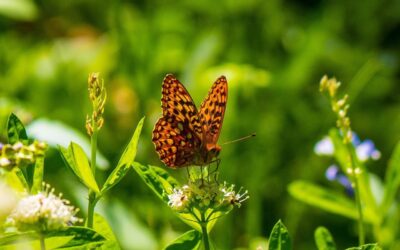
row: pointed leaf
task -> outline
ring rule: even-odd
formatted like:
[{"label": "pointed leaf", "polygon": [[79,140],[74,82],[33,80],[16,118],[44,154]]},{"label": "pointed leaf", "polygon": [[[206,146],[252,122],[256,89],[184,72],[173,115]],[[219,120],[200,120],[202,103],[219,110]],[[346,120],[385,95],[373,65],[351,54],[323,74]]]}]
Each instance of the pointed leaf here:
[{"label": "pointed leaf", "polygon": [[[171,193],[173,189],[180,186],[178,182],[163,169],[155,166],[146,166],[141,164],[137,162],[134,162],[133,167],[142,179],[153,192],[167,205],[169,200],[168,198],[168,194]],[[201,228],[197,222],[195,217],[191,214],[176,213],[177,216],[190,226],[199,231],[201,231]],[[210,223],[209,229],[211,229],[214,223]]]},{"label": "pointed leaf", "polygon": [[115,168],[107,179],[103,187],[101,192],[103,194],[120,181],[126,174],[130,168],[134,161],[136,155],[138,142],[141,132],[143,126],[144,118],[142,118],[139,122],[133,135],[130,141],[120,159],[116,168]]},{"label": "pointed leaf", "polygon": [[292,249],[292,245],[289,233],[288,233],[287,229],[281,221],[280,219],[274,226],[271,232],[269,239],[269,250],[290,250]]},{"label": "pointed leaf", "polygon": [[67,150],[61,146],[59,146],[60,151],[63,158],[65,162],[73,171],[83,184],[91,190],[99,194],[99,189],[87,159],[87,157],[82,148],[77,144],[72,141],[70,145]]},{"label": "pointed leaf", "polygon": [[201,243],[202,237],[201,233],[195,230],[192,230],[187,232],[180,236],[165,248],[165,250],[182,250],[193,249],[197,249]]},{"label": "pointed leaf", "polygon": [[15,114],[11,113],[8,119],[7,126],[8,141],[11,145],[19,141],[27,141],[28,137],[24,126],[17,116]]},{"label": "pointed leaf", "polygon": [[31,194],[36,194],[42,190],[43,177],[44,171],[44,156],[39,156],[41,157],[37,157],[36,160],[34,168],[33,184],[31,190]]},{"label": "pointed leaf", "polygon": [[315,240],[318,250],[336,250],[336,247],[332,236],[328,230],[324,227],[321,226],[316,229],[315,232],[314,236]]},{"label": "pointed leaf", "polygon": [[106,242],[103,245],[103,249],[112,249],[117,250],[121,249],[111,228],[106,220],[100,215],[96,213],[95,212],[94,219],[94,229],[99,233],[106,238]]},{"label": "pointed leaf", "polygon": [[289,193],[295,198],[303,202],[333,213],[339,214],[353,219],[357,219],[358,217],[357,211],[354,202],[340,194],[334,192],[327,189],[305,181],[295,181],[290,184],[288,188]]},{"label": "pointed leaf", "polygon": [[178,182],[164,170],[158,167],[152,166],[146,166],[141,164],[135,161],[132,166],[149,188],[161,199],[168,205],[168,198],[167,193],[170,193],[175,187],[179,186]]},{"label": "pointed leaf", "polygon": [[385,215],[390,207],[392,205],[399,188],[400,184],[400,142],[398,142],[395,148],[389,161],[389,164],[386,172],[385,181],[384,197],[383,200],[380,210],[382,215]]},{"label": "pointed leaf", "polygon": [[71,247],[80,246],[88,244],[103,244],[106,239],[104,237],[94,230],[86,227],[71,226],[63,230],[48,232],[50,233],[46,234],[46,238],[52,237],[73,236],[75,237],[65,245],[63,245],[63,248]]},{"label": "pointed leaf", "polygon": [[[62,244],[63,249],[66,248],[86,245],[87,244],[96,244],[98,245],[104,243],[105,238],[99,234],[95,231],[91,229],[83,227],[68,227],[62,230],[49,232],[45,236],[46,239],[69,239],[65,237],[71,236],[70,240],[63,245]],[[34,241],[38,241],[39,237],[36,232],[30,231],[32,232],[16,233],[12,233],[3,235],[0,239],[0,246],[4,246],[21,242],[33,241],[31,242],[35,245]]]}]

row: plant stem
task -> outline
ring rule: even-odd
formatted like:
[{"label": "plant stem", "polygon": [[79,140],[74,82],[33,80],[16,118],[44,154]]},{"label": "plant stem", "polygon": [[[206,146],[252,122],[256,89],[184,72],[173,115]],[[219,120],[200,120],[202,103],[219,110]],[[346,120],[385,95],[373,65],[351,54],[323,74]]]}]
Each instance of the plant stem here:
[{"label": "plant stem", "polygon": [[40,237],[39,238],[40,242],[41,250],[46,250],[45,242],[45,238],[43,234],[41,233],[40,232]]},{"label": "plant stem", "polygon": [[89,228],[93,228],[93,225],[94,209],[97,202],[97,200],[96,193],[90,190],[89,193],[88,209],[87,216],[87,223],[86,223]]},{"label": "plant stem", "polygon": [[[96,122],[92,122],[93,132],[93,133],[91,137],[91,167],[94,178],[95,177],[96,167],[96,160],[97,146],[97,142],[98,128]],[[89,228],[93,228],[93,219],[95,206],[97,202],[97,200],[96,193],[91,190],[89,190],[89,192],[88,197],[89,195],[88,204],[87,221],[87,225]]]},{"label": "plant stem", "polygon": [[91,166],[93,175],[95,176],[96,168],[96,162],[97,144],[98,130],[97,125],[94,121],[93,124],[93,133],[91,137]]},{"label": "plant stem", "polygon": [[201,214],[201,223],[200,221],[202,233],[203,238],[204,248],[206,250],[210,250],[209,235],[208,237],[207,225],[208,221],[205,219],[205,215],[203,211]]},{"label": "plant stem", "polygon": [[347,148],[350,158],[352,173],[354,185],[356,204],[358,212],[358,220],[359,240],[359,246],[364,245],[365,240],[364,235],[363,214],[360,193],[359,184],[358,176],[359,178],[359,173],[356,173],[356,164],[354,159],[353,150],[350,145],[351,144],[347,143]]}]

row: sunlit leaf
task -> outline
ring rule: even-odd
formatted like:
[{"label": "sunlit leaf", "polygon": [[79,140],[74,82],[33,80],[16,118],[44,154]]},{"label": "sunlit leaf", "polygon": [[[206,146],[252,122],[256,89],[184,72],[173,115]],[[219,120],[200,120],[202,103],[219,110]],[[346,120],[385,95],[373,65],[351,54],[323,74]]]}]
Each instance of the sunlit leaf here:
[{"label": "sunlit leaf", "polygon": [[138,142],[141,132],[143,126],[144,118],[142,118],[139,122],[133,135],[130,141],[120,159],[117,165],[117,166],[112,172],[107,179],[103,187],[101,192],[103,194],[108,190],[115,185],[123,178],[130,168],[134,161],[136,155]]},{"label": "sunlit leaf", "polygon": [[74,227],[67,227],[66,229],[58,231],[53,231],[46,234],[46,238],[51,237],[71,236],[75,237],[71,240],[65,245],[63,245],[63,248],[71,247],[80,246],[87,244],[103,244],[106,239],[96,231],[89,228],[83,227],[78,227],[72,226]]},{"label": "sunlit leaf", "polygon": [[100,215],[96,213],[95,212],[94,219],[94,229],[99,233],[106,238],[106,242],[103,244],[103,248],[108,249],[113,249],[117,250],[120,249],[119,245],[113,232],[107,221]]},{"label": "sunlit leaf", "polygon": [[201,233],[196,230],[192,230],[183,234],[176,239],[170,244],[166,247],[165,246],[165,250],[179,250],[196,249],[198,248],[201,242],[202,237]]},{"label": "sunlit leaf", "polygon": [[327,211],[345,216],[354,219],[358,219],[357,210],[353,201],[349,199],[338,193],[336,193],[327,189],[305,181],[295,181],[290,184],[288,188],[289,193],[295,198],[310,205],[320,208]]},{"label": "sunlit leaf", "polygon": [[80,180],[84,184],[91,190],[97,193],[100,192],[87,159],[87,157],[82,148],[77,144],[72,142],[67,150],[61,146],[59,146],[60,151],[63,158],[65,162],[73,171]]},{"label": "sunlit leaf", "polygon": [[[52,244],[56,244],[57,241],[62,241],[63,243],[62,247],[65,248],[81,246],[88,244],[94,244],[99,245],[104,243],[105,239],[102,235],[91,229],[83,227],[68,227],[65,229],[56,231],[52,231],[45,234],[46,242],[50,239],[56,241]],[[32,241],[32,244],[38,245],[37,240],[38,242],[39,236],[36,232],[32,232],[18,233],[11,233],[4,235],[0,238],[0,246],[4,246],[21,242],[27,242]]]},{"label": "sunlit leaf", "polygon": [[178,182],[164,170],[158,167],[154,166],[146,166],[141,164],[135,161],[132,166],[149,188],[161,199],[166,203],[168,203],[168,198],[166,192],[172,191],[174,187],[179,186]]},{"label": "sunlit leaf", "polygon": [[19,141],[27,141],[28,137],[24,126],[17,116],[15,114],[11,113],[8,119],[7,126],[8,141],[11,145]]},{"label": "sunlit leaf", "polygon": [[0,175],[2,179],[3,180],[11,187],[16,191],[21,192],[25,192],[23,191],[29,190],[29,187],[21,170],[22,169],[17,168],[13,168],[12,171],[5,171],[1,169],[0,171]]},{"label": "sunlit leaf", "polygon": [[381,211],[380,211],[382,215],[385,215],[392,204],[397,193],[400,185],[400,142],[398,142],[395,148],[389,161],[389,164],[386,172],[385,181],[385,186],[383,200],[382,204],[380,208]]},{"label": "sunlit leaf", "polygon": [[42,190],[42,186],[44,170],[44,156],[39,156],[41,157],[37,157],[36,160],[34,168],[33,184],[31,189],[31,193],[34,194],[35,194],[41,191]]},{"label": "sunlit leaf", "polygon": [[332,236],[329,231],[329,230],[324,227],[321,226],[316,229],[315,232],[314,236],[315,240],[318,250],[336,250],[335,242],[334,241]]},{"label": "sunlit leaf", "polygon": [[289,233],[287,229],[280,219],[274,226],[272,230],[269,238],[268,249],[271,250],[290,250],[292,249],[292,245]]}]

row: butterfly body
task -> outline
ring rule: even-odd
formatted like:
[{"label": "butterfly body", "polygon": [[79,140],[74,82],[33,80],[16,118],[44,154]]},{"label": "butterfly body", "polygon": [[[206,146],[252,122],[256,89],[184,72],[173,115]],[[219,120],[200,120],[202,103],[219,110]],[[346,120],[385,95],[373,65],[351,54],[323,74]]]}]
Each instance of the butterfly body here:
[{"label": "butterfly body", "polygon": [[162,88],[162,103],[163,115],[157,122],[154,128],[152,140],[159,155],[161,160],[169,167],[174,168],[184,167],[194,165],[203,166],[208,164],[218,157],[221,148],[217,143],[221,129],[225,111],[227,98],[227,82],[224,76],[219,77],[213,85],[206,98],[198,111],[190,95],[183,85],[172,75],[169,74],[164,78]]}]

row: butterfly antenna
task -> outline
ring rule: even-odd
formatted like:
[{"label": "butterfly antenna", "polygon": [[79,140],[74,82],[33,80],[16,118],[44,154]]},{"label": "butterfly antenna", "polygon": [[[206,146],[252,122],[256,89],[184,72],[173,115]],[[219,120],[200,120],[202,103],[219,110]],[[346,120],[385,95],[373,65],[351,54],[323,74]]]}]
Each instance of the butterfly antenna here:
[{"label": "butterfly antenna", "polygon": [[220,145],[224,145],[234,143],[245,140],[249,139],[256,136],[256,133],[253,133],[249,135],[235,140],[225,142]]}]

